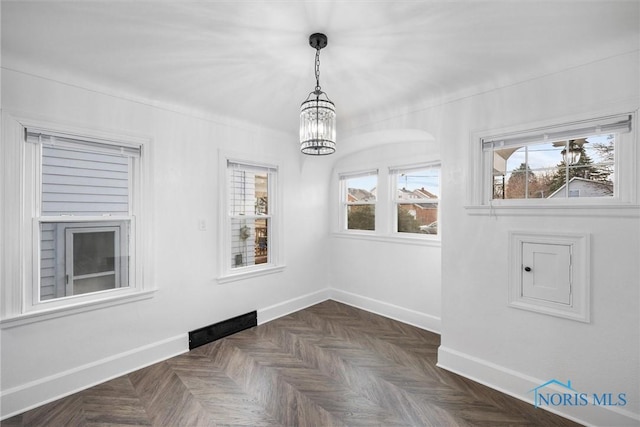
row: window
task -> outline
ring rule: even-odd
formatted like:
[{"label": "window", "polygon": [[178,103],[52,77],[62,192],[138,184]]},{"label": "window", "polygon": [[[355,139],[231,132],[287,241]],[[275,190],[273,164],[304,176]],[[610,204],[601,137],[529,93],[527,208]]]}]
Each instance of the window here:
[{"label": "window", "polygon": [[399,233],[410,233],[438,235],[438,219],[440,191],[440,167],[436,165],[410,168],[391,169],[390,173],[395,187],[394,207],[395,223],[395,231]]},{"label": "window", "polygon": [[426,158],[423,163],[409,163],[396,166],[390,166],[384,162],[378,161],[371,165],[376,168],[353,173],[347,169],[337,171],[336,199],[337,203],[335,211],[334,228],[341,236],[373,240],[400,240],[406,243],[439,246],[440,242],[439,209],[441,195],[440,186],[440,162]]},{"label": "window", "polygon": [[343,208],[343,212],[342,216],[344,223],[343,229],[350,230],[354,230],[375,231],[376,215],[377,171],[369,171],[363,173],[343,175],[340,176]]},{"label": "window", "polygon": [[128,257],[129,225],[127,221],[111,222],[76,222],[72,223],[58,222],[44,222],[40,221],[40,301],[124,287],[128,287]]},{"label": "window", "polygon": [[274,166],[226,159],[225,169],[226,173],[225,208],[224,233],[226,237],[222,252],[224,253],[222,278],[242,274],[271,269],[279,264],[279,240],[278,236],[279,220],[276,195],[278,168]]},{"label": "window", "polygon": [[629,191],[621,188],[622,177],[628,174],[627,160],[625,155],[633,152],[630,141],[632,116],[622,115],[503,135],[482,138],[484,170],[491,175],[485,191],[487,201],[522,200],[553,201],[572,199],[572,203],[587,200],[624,200],[629,198]]},{"label": "window", "polygon": [[32,286],[27,293],[27,310],[61,307],[66,304],[98,299],[102,296],[114,296],[113,292],[131,292],[142,288],[140,270],[136,270],[136,242],[135,221],[139,207],[141,146],[81,137],[28,127],[26,131],[26,151],[27,169],[32,177],[25,188],[34,195],[27,198],[33,202],[26,211],[31,212],[30,221],[34,224],[32,247],[34,269]]}]

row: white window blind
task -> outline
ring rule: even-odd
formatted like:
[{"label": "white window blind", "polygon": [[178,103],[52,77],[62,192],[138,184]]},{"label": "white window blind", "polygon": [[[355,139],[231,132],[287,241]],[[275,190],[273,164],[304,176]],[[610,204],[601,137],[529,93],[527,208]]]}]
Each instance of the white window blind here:
[{"label": "white window blind", "polygon": [[431,164],[425,164],[402,166],[389,167],[389,175],[395,175],[411,173],[419,171],[423,171],[436,169],[440,169],[440,163],[435,163]]},{"label": "white window blind", "polygon": [[370,170],[358,172],[352,172],[340,174],[339,177],[340,180],[346,180],[350,179],[361,178],[378,175],[378,171],[379,170],[375,169],[374,170]]},{"label": "white window blind", "polygon": [[32,143],[39,143],[48,146],[53,146],[70,150],[74,150],[123,156],[128,157],[139,157],[141,153],[141,149],[140,145],[131,145],[104,139],[83,137],[35,128],[26,128],[25,141]]},{"label": "white window blind", "polygon": [[482,146],[484,151],[490,151],[513,147],[518,147],[537,142],[549,142],[581,138],[591,136],[615,133],[627,133],[631,131],[631,125],[632,119],[630,115],[623,115],[621,116],[615,116],[589,121],[585,121],[554,127],[533,130],[522,133],[517,133],[487,138],[482,139]]},{"label": "white window blind", "polygon": [[26,130],[26,142],[41,144],[41,198],[40,215],[45,217],[50,216],[128,216],[130,211],[131,158],[140,156],[141,146],[126,145],[95,139],[83,138],[31,128]]},{"label": "white window blind", "polygon": [[254,173],[258,172],[265,173],[276,172],[278,168],[271,166],[259,165],[255,164],[234,162],[235,161],[227,160],[227,168],[234,170],[241,170],[249,172],[254,172]]}]

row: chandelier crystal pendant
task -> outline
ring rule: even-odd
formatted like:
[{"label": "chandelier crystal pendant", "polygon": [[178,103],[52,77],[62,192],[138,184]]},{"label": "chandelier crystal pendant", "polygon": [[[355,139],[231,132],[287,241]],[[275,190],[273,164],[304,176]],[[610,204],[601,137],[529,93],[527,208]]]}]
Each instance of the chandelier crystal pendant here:
[{"label": "chandelier crystal pendant", "polygon": [[314,33],[309,38],[309,42],[310,46],[316,49],[315,62],[315,71],[316,83],[315,90],[310,92],[306,100],[301,104],[300,119],[300,149],[302,153],[310,155],[327,155],[335,152],[335,142],[336,136],[335,105],[321,89],[319,80],[320,68],[319,54],[321,49],[327,45],[327,39],[326,35],[319,33]]}]

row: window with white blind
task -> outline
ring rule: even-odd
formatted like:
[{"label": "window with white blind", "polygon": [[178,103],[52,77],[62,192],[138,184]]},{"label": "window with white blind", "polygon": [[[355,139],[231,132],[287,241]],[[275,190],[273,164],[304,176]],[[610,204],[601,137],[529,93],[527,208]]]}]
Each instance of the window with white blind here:
[{"label": "window with white blind", "polygon": [[230,276],[238,277],[246,274],[270,270],[280,265],[279,252],[279,211],[277,203],[277,186],[278,166],[234,160],[226,158],[225,167],[226,177],[223,192],[225,201],[224,240],[221,280]]},{"label": "window with white blind", "polygon": [[140,288],[140,271],[136,269],[136,209],[139,205],[141,146],[88,138],[28,127],[26,131],[26,157],[31,173],[27,188],[31,189],[33,234],[33,285],[27,306],[32,309],[56,307],[67,304],[116,295],[120,291],[129,292]]},{"label": "window with white blind", "polygon": [[340,180],[342,207],[342,213],[341,217],[342,223],[341,228],[344,230],[375,231],[378,176],[377,170],[372,170],[363,172],[343,174],[340,175]]},{"label": "window with white blind", "polygon": [[634,167],[633,162],[637,151],[634,145],[633,114],[623,114],[532,129],[524,129],[504,134],[480,136],[481,159],[483,175],[481,194],[481,203],[495,206],[526,203],[530,205],[547,206],[562,204],[585,204],[630,203],[635,195],[632,176]]}]

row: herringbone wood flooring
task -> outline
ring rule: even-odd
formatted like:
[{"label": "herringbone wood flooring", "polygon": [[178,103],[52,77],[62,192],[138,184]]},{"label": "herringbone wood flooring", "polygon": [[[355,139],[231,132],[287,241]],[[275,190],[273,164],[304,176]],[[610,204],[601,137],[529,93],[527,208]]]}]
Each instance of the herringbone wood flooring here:
[{"label": "herringbone wood flooring", "polygon": [[466,379],[435,367],[439,336],[413,327],[332,301],[327,301],[298,312],[195,349],[188,353],[148,367],[35,409],[2,422],[2,426],[102,426],[133,425],[173,426],[347,426],[572,426],[576,424]]}]

